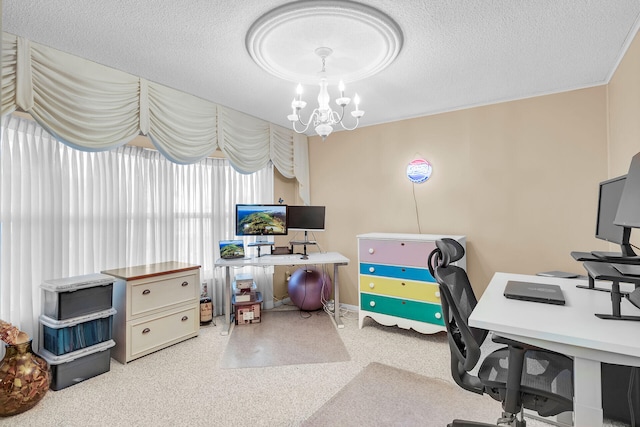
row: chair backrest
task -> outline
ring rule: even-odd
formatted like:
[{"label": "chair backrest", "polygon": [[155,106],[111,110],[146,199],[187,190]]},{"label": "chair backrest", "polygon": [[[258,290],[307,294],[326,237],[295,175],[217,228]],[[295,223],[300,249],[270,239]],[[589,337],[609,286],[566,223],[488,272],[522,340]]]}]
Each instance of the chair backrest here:
[{"label": "chair backrest", "polygon": [[461,259],[465,253],[464,248],[455,239],[444,238],[435,242],[437,248],[428,256],[428,266],[431,273],[439,285],[443,317],[447,328],[449,344],[452,357],[451,371],[454,379],[462,388],[482,394],[484,388],[477,377],[467,374],[473,369],[480,359],[480,348],[489,331],[470,327],[468,323],[468,318],[477,304],[477,300],[474,293],[465,270],[460,267],[451,264]]}]

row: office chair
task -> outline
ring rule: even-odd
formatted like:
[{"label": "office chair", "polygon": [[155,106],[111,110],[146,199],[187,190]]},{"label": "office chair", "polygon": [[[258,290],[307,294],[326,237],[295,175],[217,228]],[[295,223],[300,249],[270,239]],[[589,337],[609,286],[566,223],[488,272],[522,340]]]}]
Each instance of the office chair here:
[{"label": "office chair", "polygon": [[[481,363],[477,376],[470,374],[480,359],[481,353],[480,347],[489,335],[488,331],[468,326],[468,318],[478,303],[464,268],[450,264],[464,257],[464,249],[456,240],[445,238],[436,242],[436,248],[428,257],[429,270],[439,284],[441,302],[451,355],[451,372],[456,383],[464,389],[480,394],[485,393],[502,403],[503,413],[496,423],[519,427],[527,426],[523,414],[523,408],[535,411],[542,416],[550,416],[573,410],[573,361],[569,357],[505,338],[494,336],[492,341],[506,346],[490,353]],[[448,427],[463,427],[496,425],[455,419]]]}]

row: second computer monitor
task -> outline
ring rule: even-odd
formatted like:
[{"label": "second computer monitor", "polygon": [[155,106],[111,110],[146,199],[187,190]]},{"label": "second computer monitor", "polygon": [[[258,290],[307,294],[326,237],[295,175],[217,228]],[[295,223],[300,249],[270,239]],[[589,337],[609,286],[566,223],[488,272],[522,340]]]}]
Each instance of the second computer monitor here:
[{"label": "second computer monitor", "polygon": [[324,231],[325,227],[325,206],[297,206],[289,205],[287,213],[287,226],[290,231]]},{"label": "second computer monitor", "polygon": [[595,237],[606,241],[620,245],[621,251],[620,255],[602,252],[594,252],[594,255],[604,257],[615,257],[619,256],[626,257],[635,255],[629,243],[630,233],[630,228],[621,226],[614,223],[627,177],[626,175],[604,181],[599,184],[599,195]]}]

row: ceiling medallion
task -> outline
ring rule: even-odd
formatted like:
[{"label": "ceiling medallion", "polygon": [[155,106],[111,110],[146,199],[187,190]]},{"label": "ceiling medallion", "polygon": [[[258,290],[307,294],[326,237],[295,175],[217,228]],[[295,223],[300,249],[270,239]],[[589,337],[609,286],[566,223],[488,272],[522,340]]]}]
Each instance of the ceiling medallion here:
[{"label": "ceiling medallion", "polygon": [[296,83],[317,84],[319,74],[318,57],[315,52],[318,47],[329,47],[332,51],[325,75],[328,82],[334,84],[341,80],[345,82],[353,82],[373,75],[383,70],[393,62],[400,52],[403,42],[402,31],[395,21],[381,11],[363,4],[345,0],[337,1],[303,0],[285,4],[264,14],[253,23],[246,36],[246,48],[256,64],[274,76]]}]

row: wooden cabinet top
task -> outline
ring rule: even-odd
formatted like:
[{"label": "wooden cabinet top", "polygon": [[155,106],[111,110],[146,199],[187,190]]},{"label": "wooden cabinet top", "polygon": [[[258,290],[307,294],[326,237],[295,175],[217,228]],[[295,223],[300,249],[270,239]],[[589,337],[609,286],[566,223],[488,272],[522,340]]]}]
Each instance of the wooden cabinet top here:
[{"label": "wooden cabinet top", "polygon": [[201,265],[195,265],[181,262],[171,261],[159,263],[128,267],[102,271],[101,273],[129,281],[169,274],[199,269]]}]

